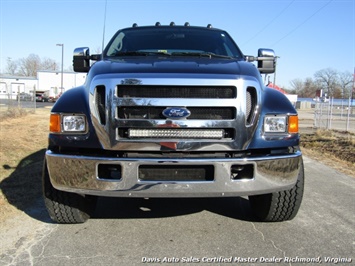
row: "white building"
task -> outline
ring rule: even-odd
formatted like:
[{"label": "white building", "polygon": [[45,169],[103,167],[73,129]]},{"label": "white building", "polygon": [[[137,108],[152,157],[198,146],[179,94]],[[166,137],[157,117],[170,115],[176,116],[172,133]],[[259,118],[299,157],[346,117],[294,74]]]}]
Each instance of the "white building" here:
[{"label": "white building", "polygon": [[3,99],[16,99],[17,95],[20,93],[28,93],[33,94],[37,87],[37,83],[38,83],[37,79],[34,77],[27,77],[7,76],[0,76],[0,98]]},{"label": "white building", "polygon": [[63,72],[63,88],[61,88],[61,77],[62,73],[59,71],[37,71],[37,77],[9,76],[4,75],[0,75],[0,99],[15,99],[19,93],[26,93],[30,94],[35,95],[36,92],[44,93],[50,97],[55,97],[69,89],[82,85],[85,81],[86,77],[86,73],[67,72]]},{"label": "white building", "polygon": [[37,87],[37,92],[42,92],[46,93],[49,97],[55,97],[61,94],[70,89],[84,84],[86,77],[86,73],[67,72],[63,72],[63,88],[61,88],[61,72],[45,71],[39,71],[37,74],[37,78],[38,82]]}]

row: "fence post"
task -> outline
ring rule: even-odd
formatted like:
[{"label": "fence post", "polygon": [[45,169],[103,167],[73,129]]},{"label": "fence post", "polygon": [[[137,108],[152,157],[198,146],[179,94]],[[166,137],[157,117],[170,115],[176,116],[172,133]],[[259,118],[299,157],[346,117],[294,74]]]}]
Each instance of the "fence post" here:
[{"label": "fence post", "polygon": [[350,132],[349,131],[350,123],[350,108],[351,110],[350,105],[351,98],[349,97],[348,112],[348,118],[346,120],[346,131]]},{"label": "fence post", "polygon": [[332,119],[334,103],[334,97],[332,97],[330,101],[330,109],[329,124],[329,129],[332,129]]},{"label": "fence post", "polygon": [[314,118],[313,123],[313,128],[317,128],[318,111],[318,105],[316,102],[315,104]]},{"label": "fence post", "polygon": [[319,122],[319,127],[321,130],[322,126],[322,122],[323,108],[323,103],[319,103],[320,107],[320,111]]},{"label": "fence post", "polygon": [[326,127],[327,131],[329,129],[330,119],[330,107],[331,101],[329,98],[328,105],[327,113],[326,122]]}]

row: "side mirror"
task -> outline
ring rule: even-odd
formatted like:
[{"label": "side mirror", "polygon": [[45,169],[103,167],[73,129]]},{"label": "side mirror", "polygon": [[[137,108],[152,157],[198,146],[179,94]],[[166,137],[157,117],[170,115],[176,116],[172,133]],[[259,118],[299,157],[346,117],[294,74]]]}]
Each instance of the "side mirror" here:
[{"label": "side mirror", "polygon": [[90,51],[88,47],[81,47],[75,49],[73,55],[73,68],[75,72],[88,72],[90,68]]},{"label": "side mirror", "polygon": [[265,74],[274,73],[275,71],[275,65],[276,59],[274,51],[271,49],[259,49],[258,52],[258,59],[257,57],[258,65],[258,70],[259,70],[261,74]]}]

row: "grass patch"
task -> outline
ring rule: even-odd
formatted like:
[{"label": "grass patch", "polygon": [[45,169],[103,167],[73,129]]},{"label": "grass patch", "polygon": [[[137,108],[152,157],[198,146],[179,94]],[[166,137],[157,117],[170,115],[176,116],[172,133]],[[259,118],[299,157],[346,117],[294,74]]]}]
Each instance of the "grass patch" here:
[{"label": "grass patch", "polygon": [[0,119],[3,120],[15,118],[26,116],[30,113],[34,113],[34,111],[32,110],[30,111],[26,109],[19,107],[9,107],[4,111],[0,112]]},{"label": "grass patch", "polygon": [[340,171],[355,177],[355,135],[354,133],[331,130],[318,130],[313,134],[301,134],[301,147],[304,153],[309,156],[321,161],[332,167],[336,168]]},{"label": "grass patch", "polygon": [[5,219],[13,214],[18,209],[23,211],[41,196],[41,173],[44,154],[47,145],[48,133],[48,126],[50,111],[49,109],[37,109],[35,113],[25,110],[12,109],[11,107],[10,112],[2,113],[2,116],[7,119],[0,119],[0,156],[1,160],[0,183],[0,221]]}]

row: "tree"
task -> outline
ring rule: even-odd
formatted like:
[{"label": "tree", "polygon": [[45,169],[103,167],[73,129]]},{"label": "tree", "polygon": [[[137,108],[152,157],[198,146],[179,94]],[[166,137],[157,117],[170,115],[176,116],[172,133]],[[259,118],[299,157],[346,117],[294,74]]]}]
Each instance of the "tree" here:
[{"label": "tree", "polygon": [[310,98],[314,98],[316,95],[316,91],[321,89],[321,85],[315,80],[314,80],[311,78],[307,78],[304,83],[304,89],[303,94],[304,96],[302,97]]},{"label": "tree", "polygon": [[337,90],[336,92],[338,80],[338,72],[335,70],[331,68],[327,68],[317,71],[314,75],[314,76],[317,82],[321,85],[323,90],[327,95],[329,97],[337,97],[339,93]]},{"label": "tree", "polygon": [[316,93],[317,90],[321,88],[320,87],[318,83],[314,80],[311,78],[309,77],[304,80],[300,79],[296,79],[291,81],[291,85],[293,89],[293,91],[291,91],[299,96],[297,97],[306,98],[311,98],[315,97]]},{"label": "tree", "polygon": [[12,75],[12,76],[16,74],[17,68],[17,64],[14,60],[13,62],[9,56],[7,59],[7,64],[5,69],[5,73]]},{"label": "tree", "polygon": [[56,61],[52,59],[48,58],[44,58],[41,62],[41,69],[39,70],[51,70],[55,71],[59,69],[59,67]]},{"label": "tree", "polygon": [[351,93],[353,82],[353,74],[348,71],[344,72],[339,73],[339,77],[338,79],[339,85],[341,92],[341,98],[347,98],[351,97]]},{"label": "tree", "polygon": [[13,61],[9,57],[7,61],[7,67],[6,65],[5,70],[8,74],[12,75],[27,76],[35,77],[36,76],[38,71],[43,70],[51,70],[55,71],[59,69],[59,67],[56,61],[52,59],[48,58],[41,59],[38,55],[34,54],[30,54],[29,56],[25,58],[21,58],[15,61]]},{"label": "tree", "polygon": [[19,61],[19,74],[22,76],[29,76],[33,77],[37,75],[37,71],[39,70],[41,64],[41,60],[39,56],[34,54],[30,54],[27,58],[21,58]]},{"label": "tree", "polygon": [[297,96],[304,97],[302,96],[304,88],[304,83],[302,79],[298,78],[299,79],[295,79],[290,82],[291,84],[292,90],[289,92],[292,93],[299,95]]}]

